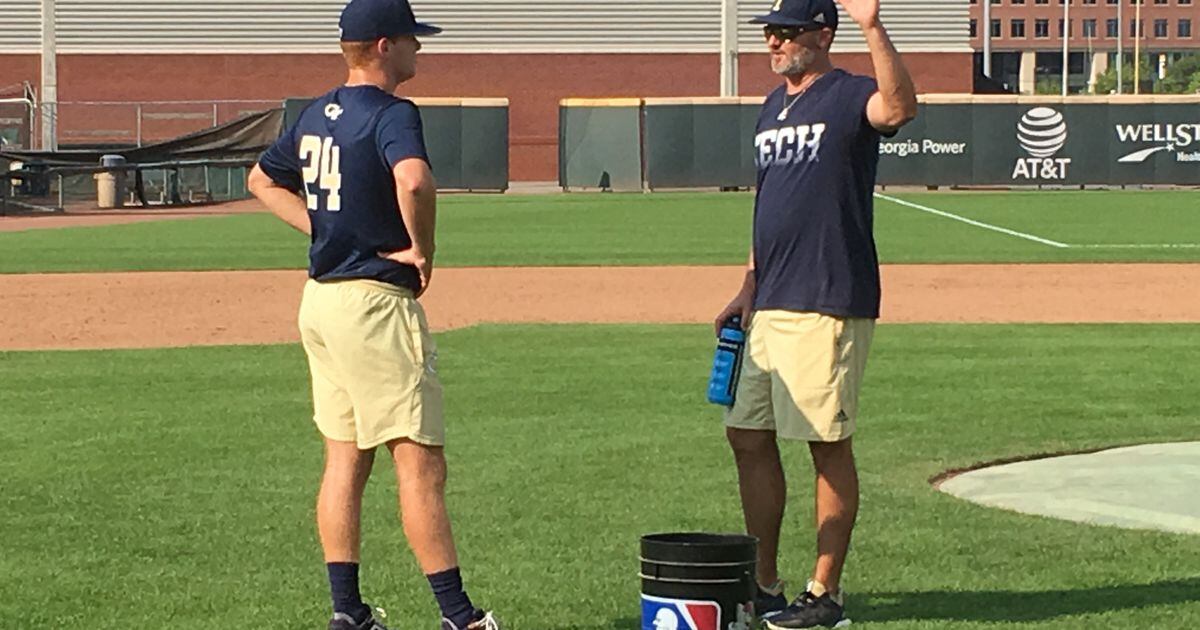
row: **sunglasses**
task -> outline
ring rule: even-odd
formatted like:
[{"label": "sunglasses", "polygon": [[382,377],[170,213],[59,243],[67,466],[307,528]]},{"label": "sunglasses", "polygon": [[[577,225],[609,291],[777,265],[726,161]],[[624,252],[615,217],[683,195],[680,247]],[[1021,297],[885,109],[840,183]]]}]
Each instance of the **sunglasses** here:
[{"label": "sunglasses", "polygon": [[782,42],[787,42],[795,39],[805,32],[820,30],[824,27],[818,26],[792,26],[772,25],[770,24],[763,27],[764,37],[768,39],[773,37]]}]

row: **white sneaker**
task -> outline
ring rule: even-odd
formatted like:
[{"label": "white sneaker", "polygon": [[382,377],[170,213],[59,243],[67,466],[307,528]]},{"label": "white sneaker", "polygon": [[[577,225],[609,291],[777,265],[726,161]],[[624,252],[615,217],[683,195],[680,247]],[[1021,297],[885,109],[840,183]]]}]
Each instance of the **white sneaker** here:
[{"label": "white sneaker", "polygon": [[491,611],[486,611],[482,617],[470,623],[464,628],[460,628],[450,620],[445,618],[442,619],[442,630],[502,630],[502,626],[497,619],[495,619]]}]

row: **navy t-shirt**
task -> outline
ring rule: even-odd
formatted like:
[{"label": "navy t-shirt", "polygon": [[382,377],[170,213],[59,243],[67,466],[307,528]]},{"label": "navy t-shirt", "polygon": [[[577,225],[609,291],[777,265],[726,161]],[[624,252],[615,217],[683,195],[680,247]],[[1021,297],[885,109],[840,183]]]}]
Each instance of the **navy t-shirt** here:
[{"label": "navy t-shirt", "polygon": [[306,197],[312,228],[309,274],[315,280],[352,279],[374,279],[417,291],[421,287],[417,268],[378,258],[377,252],[408,249],[412,244],[399,209],[392,167],[407,157],[427,160],[419,109],[410,101],[398,98],[374,86],[342,86],[309,104],[298,120],[260,159],[260,167],[273,181]]},{"label": "navy t-shirt", "polygon": [[[753,233],[754,262],[757,288],[755,310],[776,309],[817,312],[840,317],[878,318],[880,293],[879,269],[873,235],[873,189],[876,176],[880,135],[866,119],[865,106],[877,88],[874,79],[834,70],[819,78],[799,97],[788,96],[783,85],[767,97],[758,120],[755,139],[757,180]],[[787,104],[792,104],[784,121],[777,120]]]}]

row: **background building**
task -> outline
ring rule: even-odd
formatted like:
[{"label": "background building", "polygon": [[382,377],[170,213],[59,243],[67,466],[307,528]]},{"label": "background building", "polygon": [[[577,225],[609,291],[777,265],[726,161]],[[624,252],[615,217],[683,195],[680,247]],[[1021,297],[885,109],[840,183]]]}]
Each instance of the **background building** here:
[{"label": "background building", "polygon": [[[344,69],[337,49],[337,18],[345,0],[5,0],[0,23],[0,87],[16,92],[22,82],[40,85],[43,5],[56,5],[58,133],[60,145],[109,140],[118,135],[149,137],[148,124],[165,130],[231,117],[264,101],[319,94],[343,79]],[[445,27],[445,35],[428,39],[419,62],[419,76],[401,90],[411,96],[504,97],[510,99],[511,172],[513,180],[550,180],[556,178],[558,100],[568,97],[662,96],[712,96],[719,95],[721,0],[414,0],[419,17]],[[885,22],[906,59],[921,92],[971,92],[972,72],[967,0],[889,0],[883,4]],[[739,93],[760,96],[779,82],[768,66],[760,30],[745,21],[770,9],[770,0],[739,0]],[[856,26],[847,18],[835,44],[836,62],[857,72],[872,72],[865,46]],[[231,101],[172,114],[150,104],[136,120],[128,106],[79,104],[162,100]],[[147,119],[144,112],[156,108],[161,118]],[[190,115],[181,122],[170,115]]]},{"label": "background building", "polygon": [[[1198,52],[1200,48],[1200,7],[1195,0],[1140,0],[1140,27],[1136,25],[1139,0],[1071,0],[1069,8],[1069,85],[1072,92],[1087,91],[1097,77],[1114,64],[1119,41],[1127,64],[1132,64],[1136,36],[1140,41],[1141,52],[1154,72],[1165,71],[1165,66],[1182,55]],[[1046,87],[1059,88],[1061,80],[1064,21],[1064,0],[989,0],[992,56],[992,77],[1015,91],[1033,94],[1039,81],[1047,81]],[[970,31],[972,46],[976,52],[975,68],[981,67],[984,33],[983,0],[970,0]]]}]

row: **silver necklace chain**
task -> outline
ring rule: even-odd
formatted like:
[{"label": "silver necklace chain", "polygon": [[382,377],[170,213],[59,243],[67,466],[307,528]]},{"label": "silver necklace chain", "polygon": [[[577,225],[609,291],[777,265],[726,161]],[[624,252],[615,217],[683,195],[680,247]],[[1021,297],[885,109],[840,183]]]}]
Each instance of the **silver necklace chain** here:
[{"label": "silver necklace chain", "polygon": [[791,109],[796,103],[807,91],[812,85],[824,75],[820,75],[811,81],[806,86],[793,96],[790,104],[786,100],[786,94],[785,97],[785,105],[776,119],[781,122],[786,120]]},{"label": "silver necklace chain", "polygon": [[781,111],[777,118],[778,121],[785,121],[787,118],[791,108],[805,92],[807,90],[802,90],[793,97],[790,103],[785,102],[785,106]]}]

